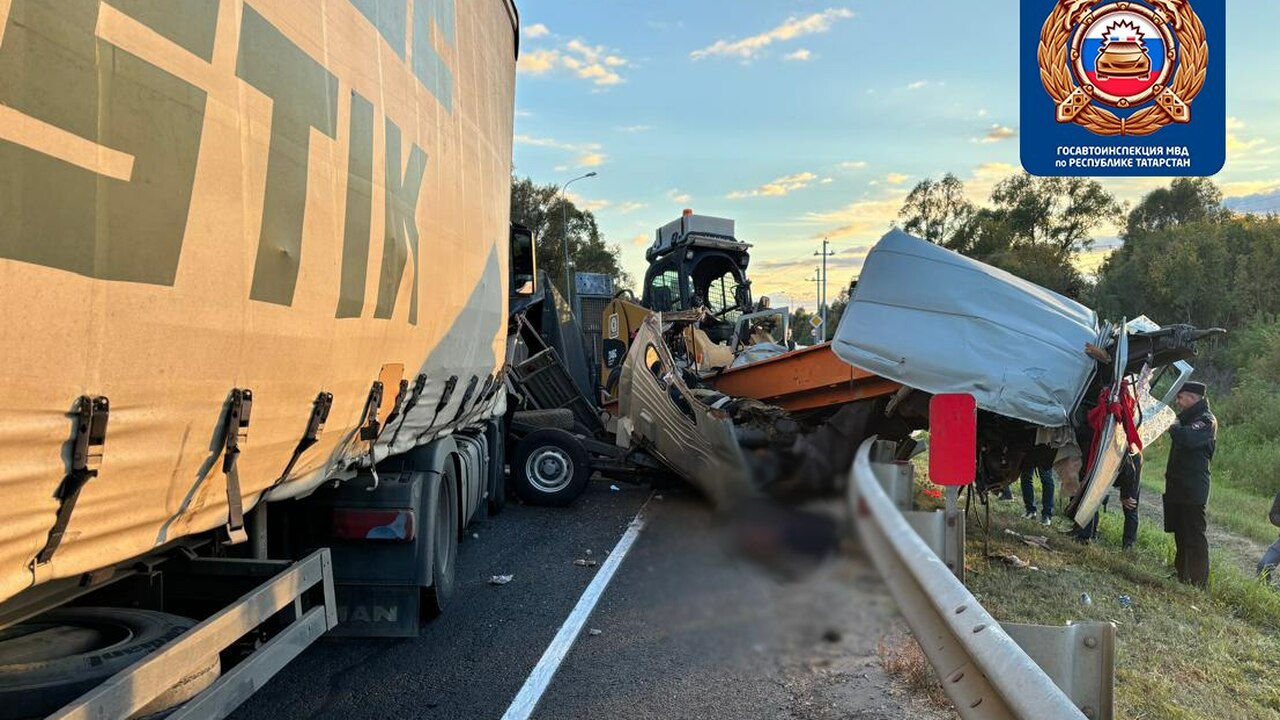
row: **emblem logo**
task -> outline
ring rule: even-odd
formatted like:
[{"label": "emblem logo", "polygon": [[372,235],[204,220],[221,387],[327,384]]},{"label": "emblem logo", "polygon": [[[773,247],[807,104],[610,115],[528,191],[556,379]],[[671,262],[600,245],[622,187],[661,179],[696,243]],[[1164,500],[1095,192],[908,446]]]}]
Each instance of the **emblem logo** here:
[{"label": "emblem logo", "polygon": [[1025,169],[1038,175],[1212,175],[1221,169],[1225,156],[1224,0],[1023,0],[1023,108],[1022,156]]},{"label": "emblem logo", "polygon": [[[1191,103],[1203,88],[1210,57],[1205,28],[1188,0],[1155,0],[1151,7],[1135,2],[1116,1],[1097,5],[1089,0],[1059,0],[1042,29],[1039,55],[1042,83],[1056,104],[1056,120],[1061,123],[1076,123],[1101,136],[1149,135],[1172,123],[1188,123],[1191,118]],[[1118,114],[1111,109],[1138,109],[1133,114]]]}]

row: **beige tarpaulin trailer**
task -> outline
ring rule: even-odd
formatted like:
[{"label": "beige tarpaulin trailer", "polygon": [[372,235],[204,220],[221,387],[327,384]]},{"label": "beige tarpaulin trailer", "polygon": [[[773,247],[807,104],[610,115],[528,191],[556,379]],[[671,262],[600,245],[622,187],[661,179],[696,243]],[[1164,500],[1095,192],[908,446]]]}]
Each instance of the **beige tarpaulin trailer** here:
[{"label": "beige tarpaulin trailer", "polygon": [[[402,452],[466,421],[501,410],[500,370],[506,323],[505,290],[513,112],[515,13],[507,0],[0,0],[0,304],[6,309],[0,322],[0,600],[45,579],[68,577],[141,554],[182,536],[216,529],[228,522],[225,425],[233,390],[252,390],[252,411],[235,466],[243,505],[304,494],[361,461]],[[58,491],[73,469],[71,443],[81,396],[109,398],[109,417],[98,475],[85,482],[54,552],[43,558],[64,501]],[[320,393],[333,394],[327,427],[285,475]],[[373,441],[358,431],[373,418],[384,429]],[[368,407],[373,383],[382,378],[383,397]],[[407,412],[385,423],[398,398]]]}]

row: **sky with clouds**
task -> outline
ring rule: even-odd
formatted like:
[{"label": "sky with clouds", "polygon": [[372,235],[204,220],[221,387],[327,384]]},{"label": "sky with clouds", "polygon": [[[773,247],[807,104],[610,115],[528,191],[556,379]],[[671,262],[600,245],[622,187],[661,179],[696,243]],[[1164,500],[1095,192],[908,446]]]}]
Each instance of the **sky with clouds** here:
[{"label": "sky with clouds", "polygon": [[[560,183],[594,170],[599,176],[577,182],[568,191],[575,201],[595,212],[608,239],[621,245],[625,268],[640,281],[655,228],[679,216],[682,209],[737,219],[739,238],[754,243],[752,273],[755,290],[794,304],[814,307],[813,273],[823,236],[832,242],[830,280],[833,293],[856,273],[867,250],[896,217],[906,194],[917,181],[951,171],[966,181],[972,198],[982,201],[997,181],[1018,171],[1018,2],[990,0],[978,3],[943,0],[825,2],[814,0],[520,0],[523,33],[517,84],[515,172],[541,183]],[[1227,61],[1229,130],[1227,167],[1216,179],[1230,198],[1280,191],[1280,85],[1264,68],[1280,67],[1280,49],[1273,32],[1280,24],[1280,1],[1228,0]],[[1103,183],[1123,200],[1132,201],[1168,180],[1122,179]]]}]

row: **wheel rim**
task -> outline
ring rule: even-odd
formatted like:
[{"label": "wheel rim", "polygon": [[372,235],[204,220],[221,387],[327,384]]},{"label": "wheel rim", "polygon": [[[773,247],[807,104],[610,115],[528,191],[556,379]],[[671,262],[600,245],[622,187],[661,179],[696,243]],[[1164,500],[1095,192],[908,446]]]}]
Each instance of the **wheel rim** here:
[{"label": "wheel rim", "polygon": [[574,472],[574,463],[567,453],[560,448],[548,446],[539,448],[530,455],[525,464],[525,474],[532,486],[541,492],[552,493],[565,489],[571,482]]}]

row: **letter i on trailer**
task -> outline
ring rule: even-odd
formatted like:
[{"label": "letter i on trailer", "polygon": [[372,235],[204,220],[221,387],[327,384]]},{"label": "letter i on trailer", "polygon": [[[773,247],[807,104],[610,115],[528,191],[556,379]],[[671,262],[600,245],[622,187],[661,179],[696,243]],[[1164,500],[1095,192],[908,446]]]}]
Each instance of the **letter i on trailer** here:
[{"label": "letter i on trailer", "polygon": [[174,709],[171,718],[223,717],[320,634],[405,635],[451,602],[458,539],[474,516],[501,508],[504,455],[506,304],[509,203],[518,17],[510,0],[333,0],[320,5],[302,0],[7,0],[0,3],[0,279],[0,303],[20,309],[0,321],[0,717],[125,717]]}]

